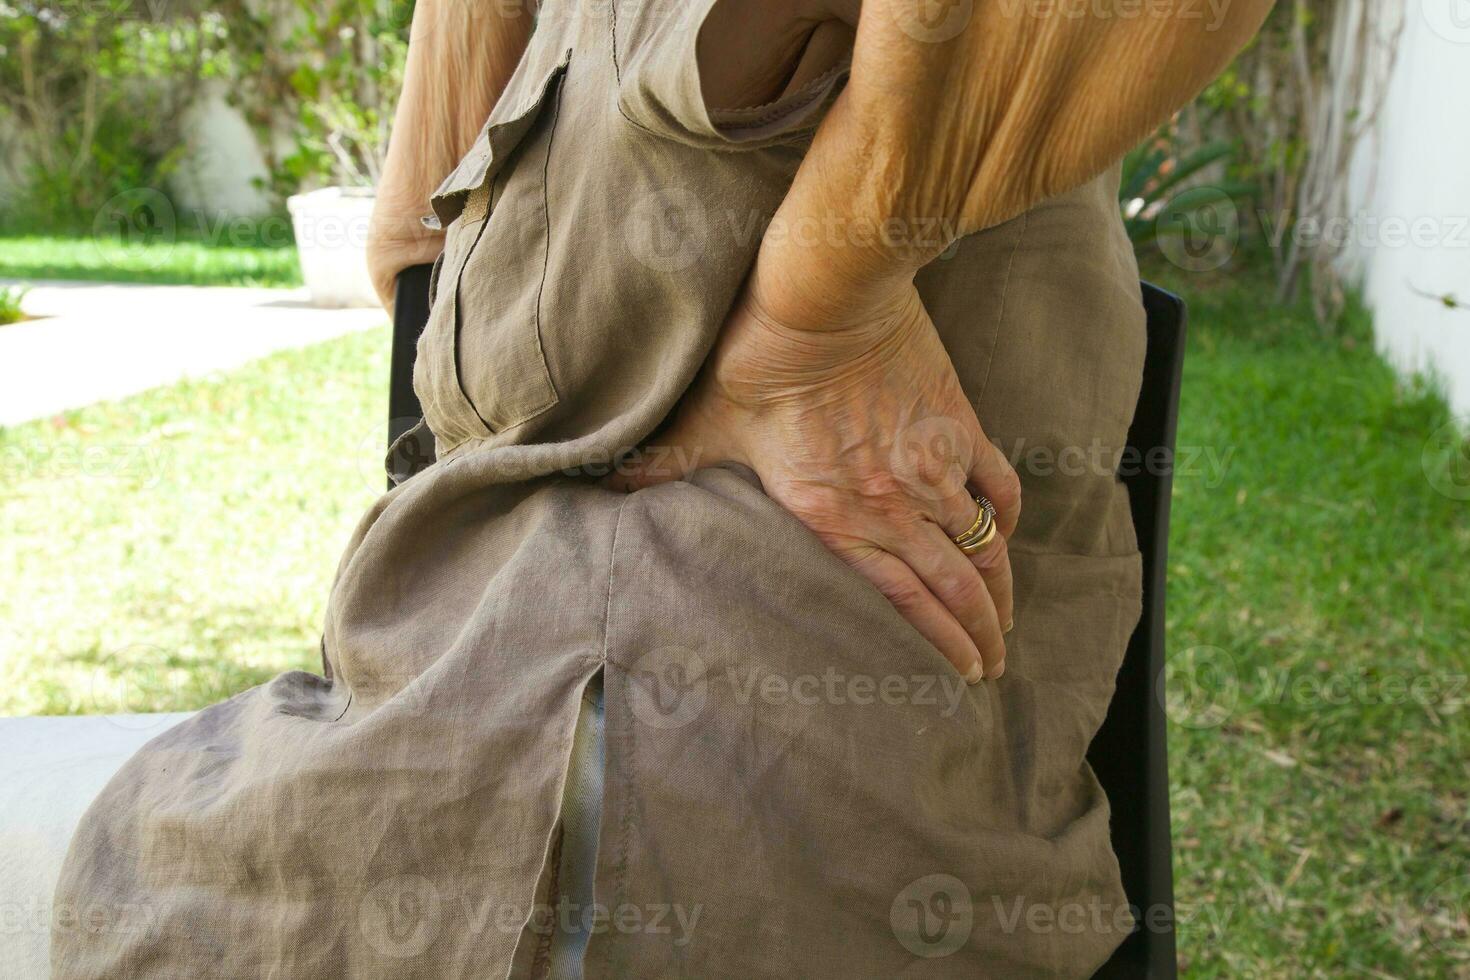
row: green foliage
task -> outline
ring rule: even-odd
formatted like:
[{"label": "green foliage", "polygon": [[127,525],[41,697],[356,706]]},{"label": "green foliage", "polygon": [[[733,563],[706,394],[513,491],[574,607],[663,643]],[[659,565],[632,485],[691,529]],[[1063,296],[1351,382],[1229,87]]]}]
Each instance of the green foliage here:
[{"label": "green foliage", "polygon": [[[332,183],[367,186],[376,182],[386,145],[389,114],[401,84],[412,4],[370,0],[226,0],[208,5],[199,0],[13,0],[0,8],[0,160],[17,162],[3,183],[15,189],[0,206],[0,231],[88,233],[96,217],[116,195],[147,188],[166,194],[168,181],[188,151],[181,123],[203,79],[220,79],[255,131],[271,172],[269,191],[279,200],[305,186]],[[275,149],[284,133],[293,147],[281,155]]]},{"label": "green foliage", "polygon": [[114,195],[138,188],[161,187],[182,157],[181,115],[196,87],[190,83],[209,59],[207,34],[193,9],[175,4],[157,12],[152,5],[121,0],[22,0],[4,8],[0,23],[0,158],[17,167],[6,179],[15,189],[0,208],[0,227],[88,231],[94,216]]},{"label": "green foliage", "polygon": [[1228,165],[1234,159],[1234,148],[1229,142],[1218,141],[1197,147],[1184,146],[1165,130],[1129,153],[1124,159],[1119,197],[1129,236],[1136,246],[1154,243],[1158,238],[1161,226],[1173,222],[1190,222],[1205,208],[1215,206],[1223,200],[1238,208],[1253,197],[1256,185],[1245,181],[1222,181],[1208,184],[1209,194],[1189,194],[1189,188],[1201,186],[1197,179],[1212,165]]},{"label": "green foliage", "polygon": [[20,287],[6,287],[0,286],[0,326],[16,323],[25,318],[25,314],[22,308],[22,302],[28,289]]},{"label": "green foliage", "polygon": [[1205,142],[1181,139],[1179,122],[1175,119],[1124,157],[1119,195],[1125,228],[1138,253],[1146,257],[1158,252],[1180,268],[1199,272],[1217,269],[1233,262],[1241,248],[1242,213],[1249,213],[1256,186],[1250,182],[1231,178],[1231,168],[1236,156],[1234,143],[1224,140]]},{"label": "green foliage", "polygon": [[235,84],[230,95],[269,149],[272,135],[289,131],[293,147],[283,155],[268,154],[274,193],[280,197],[312,184],[375,185],[386,149],[390,114],[402,82],[413,3],[343,0],[224,0],[214,6],[224,25],[218,50]]},{"label": "green foliage", "polygon": [[1345,241],[1303,243],[1295,232],[1350,218],[1353,168],[1345,166],[1374,134],[1368,123],[1383,107],[1406,19],[1400,4],[1366,0],[1295,0],[1275,5],[1255,39],[1216,82],[1207,87],[1191,112],[1209,118],[1211,136],[1230,138],[1241,150],[1230,169],[1229,178],[1256,184],[1258,205],[1252,223],[1275,271],[1277,297],[1290,301],[1302,287],[1310,293],[1315,317],[1326,323],[1343,315],[1348,288],[1343,279]]},{"label": "green foliage", "polygon": [[387,146],[388,112],[400,90],[407,53],[407,23],[397,17],[398,7],[364,0],[341,0],[325,6],[312,0],[296,0],[303,22],[296,35],[303,48],[318,56],[299,65],[291,80],[299,95],[298,150],[286,162],[293,164],[298,177],[332,175],[335,183],[370,186],[376,183]]}]

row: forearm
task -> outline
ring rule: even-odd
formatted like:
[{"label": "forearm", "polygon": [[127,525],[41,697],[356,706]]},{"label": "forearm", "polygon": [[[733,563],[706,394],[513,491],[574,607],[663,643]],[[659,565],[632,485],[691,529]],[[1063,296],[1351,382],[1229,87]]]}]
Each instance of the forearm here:
[{"label": "forearm", "polygon": [[394,280],[403,268],[433,260],[442,248],[443,233],[424,228],[419,219],[428,212],[428,197],[471,145],[522,55],[531,32],[534,3],[467,3],[454,0],[420,0],[415,9],[403,89],[396,111],[389,148],[377,194],[368,246],[368,263],[373,282],[385,306],[391,306]]},{"label": "forearm", "polygon": [[[1118,5],[1102,15],[1098,5],[1054,0],[976,0],[969,22],[953,36],[936,42],[912,21],[912,0],[865,0],[858,28],[851,82],[818,133],[764,244],[758,264],[762,274],[793,278],[810,299],[809,319],[833,322],[890,292],[959,236],[992,226],[1097,175],[1199,91],[1254,34],[1273,0],[1234,0],[1216,20],[1205,5],[1176,0]],[[819,236],[794,232],[820,226]]]}]

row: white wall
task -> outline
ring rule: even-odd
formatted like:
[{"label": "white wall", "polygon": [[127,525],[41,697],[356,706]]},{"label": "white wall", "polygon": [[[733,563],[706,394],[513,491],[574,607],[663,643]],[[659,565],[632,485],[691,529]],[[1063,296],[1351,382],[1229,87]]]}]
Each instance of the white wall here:
[{"label": "white wall", "polygon": [[[1383,0],[1405,3],[1405,22],[1397,61],[1372,146],[1365,144],[1356,163],[1352,258],[1361,270],[1365,297],[1373,310],[1378,345],[1392,362],[1405,371],[1429,371],[1442,378],[1456,414],[1470,414],[1470,0]],[[1432,296],[1455,295],[1464,306],[1451,310]]]},{"label": "white wall", "polygon": [[[212,217],[264,217],[270,213],[270,198],[253,183],[269,176],[259,142],[240,111],[226,102],[224,82],[211,81],[203,85],[195,101],[185,110],[182,128],[187,150],[177,169],[169,178],[168,193],[181,208],[200,211]],[[0,152],[10,156],[0,160],[0,201],[25,190],[17,182],[23,179],[27,163],[16,146],[0,142]]]},{"label": "white wall", "polygon": [[226,101],[222,82],[212,81],[205,85],[198,98],[186,112],[183,126],[188,152],[170,181],[172,195],[179,206],[214,216],[237,217],[258,217],[268,213],[270,201],[267,195],[256,187],[254,180],[268,177],[265,161],[256,138],[240,111]]}]

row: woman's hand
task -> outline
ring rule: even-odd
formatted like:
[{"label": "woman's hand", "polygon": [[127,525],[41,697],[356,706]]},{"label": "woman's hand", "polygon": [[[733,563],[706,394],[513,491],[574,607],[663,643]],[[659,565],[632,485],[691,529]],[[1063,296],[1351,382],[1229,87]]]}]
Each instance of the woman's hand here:
[{"label": "woman's hand", "polygon": [[[766,493],[810,528],[829,549],[869,580],[971,683],[1003,673],[1005,652],[1003,633],[1011,624],[1013,588],[1005,541],[1015,528],[1020,504],[1019,481],[1005,457],[985,436],[930,319],[911,284],[861,314],[805,330],[780,286],[761,276],[759,263],[749,286],[724,325],[716,351],[656,445],[683,451],[657,455],[703,467],[729,460],[747,465],[760,476]],[[1000,531],[987,550],[967,557],[950,539],[973,525],[977,512],[971,489],[995,503]],[[629,491],[684,475],[650,466],[647,453],[621,466],[608,482]]]}]

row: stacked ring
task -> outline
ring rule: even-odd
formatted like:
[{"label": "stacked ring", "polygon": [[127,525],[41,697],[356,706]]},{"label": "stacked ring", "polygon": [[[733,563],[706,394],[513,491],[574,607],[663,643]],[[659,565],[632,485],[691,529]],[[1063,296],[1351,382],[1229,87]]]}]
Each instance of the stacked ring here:
[{"label": "stacked ring", "polygon": [[982,495],[975,495],[975,500],[978,510],[974,523],[963,533],[952,538],[961,551],[969,555],[976,554],[987,546],[994,538],[997,532],[996,512],[992,503]]}]

